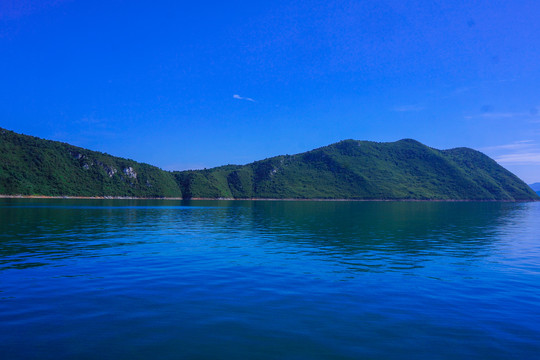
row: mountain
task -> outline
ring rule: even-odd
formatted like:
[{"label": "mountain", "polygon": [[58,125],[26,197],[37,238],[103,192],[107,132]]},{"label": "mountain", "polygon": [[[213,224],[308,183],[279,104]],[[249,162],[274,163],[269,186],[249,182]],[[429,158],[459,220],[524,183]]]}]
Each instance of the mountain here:
[{"label": "mountain", "polygon": [[534,183],[529,185],[536,193],[540,195],[540,183],[538,182],[536,183]]},{"label": "mountain", "polygon": [[525,183],[484,154],[468,148],[437,150],[410,139],[389,143],[347,140],[300,154],[278,156],[244,165],[229,165],[203,170],[167,172],[153,166],[77,147],[60,142],[45,140],[0,129],[0,194],[71,196],[120,196],[145,197],[222,198],[374,199],[403,200],[536,200],[540,199]]},{"label": "mountain", "polygon": [[153,166],[77,147],[60,142],[45,140],[30,136],[22,135],[0,128],[0,194],[8,194],[66,196],[118,196],[141,197],[181,197],[182,193],[172,174]]},{"label": "mountain", "polygon": [[380,143],[364,141],[348,140],[296,155],[277,156],[242,166],[229,165],[206,170],[174,172],[185,197],[220,198],[278,198],[330,199],[334,198],[353,199],[484,200],[537,200],[538,196],[522,181],[486,155],[472,149],[462,148],[440,151],[424,145],[414,140],[406,139],[391,143]]}]

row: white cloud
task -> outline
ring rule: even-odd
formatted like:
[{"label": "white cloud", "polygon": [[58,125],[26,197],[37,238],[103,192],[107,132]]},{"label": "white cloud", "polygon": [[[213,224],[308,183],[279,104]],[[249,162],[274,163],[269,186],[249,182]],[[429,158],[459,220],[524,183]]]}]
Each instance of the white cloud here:
[{"label": "white cloud", "polygon": [[105,119],[97,118],[91,116],[87,116],[75,121],[75,123],[81,124],[98,125],[104,125],[108,122]]},{"label": "white cloud", "polygon": [[394,108],[393,111],[400,112],[416,112],[421,111],[425,109],[425,107],[417,105],[402,105],[404,106],[399,106]]},{"label": "white cloud", "polygon": [[495,160],[501,164],[508,165],[540,165],[540,148],[536,142],[532,140],[520,140],[512,143],[481,148],[480,150],[488,152]]},{"label": "white cloud", "polygon": [[468,115],[464,117],[467,119],[483,118],[490,119],[500,119],[504,118],[508,119],[513,118],[520,118],[527,117],[531,116],[531,114],[526,112],[502,112],[500,113],[486,113],[475,115]]},{"label": "white cloud", "polygon": [[243,97],[237,94],[235,94],[234,93],[233,98],[239,100],[243,100],[253,102],[257,102],[253,99],[248,97]]},{"label": "white cloud", "polygon": [[518,141],[508,144],[493,146],[481,148],[480,150],[485,151],[507,150],[513,150],[530,148],[535,146],[534,141],[532,140],[520,140],[522,141]]},{"label": "white cloud", "polygon": [[502,164],[521,164],[525,165],[536,164],[540,164],[540,152],[531,152],[529,153],[519,153],[502,155],[496,158],[496,161]]},{"label": "white cloud", "polygon": [[465,87],[458,88],[453,91],[452,94],[453,95],[457,95],[465,93],[475,89],[475,87],[470,87],[465,86]]}]

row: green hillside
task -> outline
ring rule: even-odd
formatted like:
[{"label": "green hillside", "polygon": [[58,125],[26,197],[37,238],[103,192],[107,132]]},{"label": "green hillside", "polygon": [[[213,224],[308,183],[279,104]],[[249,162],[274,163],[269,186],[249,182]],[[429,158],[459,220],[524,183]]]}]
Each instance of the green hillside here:
[{"label": "green hillside", "polygon": [[200,198],[348,199],[457,200],[538,200],[538,195],[521,180],[485,155],[472,149],[462,148],[440,151],[408,139],[387,143],[347,140],[300,154],[277,156],[245,165],[230,165],[204,170],[168,172],[153,166],[53,141],[45,140],[0,129],[0,194],[15,195],[167,197]]},{"label": "green hillside", "polygon": [[390,199],[479,200],[533,200],[539,198],[524,182],[485,155],[472,149],[462,148],[443,151],[430,148],[414,140],[407,139],[391,143],[380,143],[364,141],[347,140],[300,154],[274,157],[242,166],[226,166],[205,170],[174,172],[185,197],[224,198],[270,198],[329,199],[335,198],[354,199]]},{"label": "green hillside", "polygon": [[126,159],[120,158],[54,141],[45,140],[30,136],[22,135],[0,128],[0,194],[42,195],[59,196],[119,196],[142,197],[182,197],[181,192],[171,173],[162,170],[156,167]]}]

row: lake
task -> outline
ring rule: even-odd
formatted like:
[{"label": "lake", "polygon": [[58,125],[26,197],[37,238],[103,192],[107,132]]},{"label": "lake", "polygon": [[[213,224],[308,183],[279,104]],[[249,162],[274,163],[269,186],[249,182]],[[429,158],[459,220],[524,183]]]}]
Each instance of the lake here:
[{"label": "lake", "polygon": [[540,355],[540,203],[420,202],[208,201],[0,199],[0,347],[3,359],[228,359],[531,359]]}]

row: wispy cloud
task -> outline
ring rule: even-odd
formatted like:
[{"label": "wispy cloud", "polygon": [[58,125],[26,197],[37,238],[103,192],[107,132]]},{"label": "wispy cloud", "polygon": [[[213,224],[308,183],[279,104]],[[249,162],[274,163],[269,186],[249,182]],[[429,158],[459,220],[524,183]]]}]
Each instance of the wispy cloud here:
[{"label": "wispy cloud", "polygon": [[468,115],[464,117],[467,119],[483,118],[486,119],[502,119],[521,118],[530,117],[532,113],[522,112],[505,112],[493,113],[487,112],[489,113],[485,113],[473,115]]},{"label": "wispy cloud", "polygon": [[478,114],[470,115],[465,116],[466,119],[476,119],[480,118],[487,119],[521,119],[528,120],[531,122],[540,122],[540,116],[539,111],[537,107],[531,107],[528,111],[506,112],[492,112],[492,106],[485,105],[482,112]]},{"label": "wispy cloud", "polygon": [[452,98],[457,96],[461,96],[472,91],[488,86],[492,87],[492,86],[516,81],[517,80],[512,78],[510,79],[498,79],[494,80],[482,81],[473,85],[466,85],[456,88],[452,90],[446,95],[441,97],[443,99]]},{"label": "wispy cloud", "polygon": [[402,105],[404,106],[399,106],[394,108],[393,111],[400,112],[416,112],[421,111],[425,109],[425,107],[418,105]]},{"label": "wispy cloud", "polygon": [[459,95],[470,91],[475,89],[475,87],[469,86],[462,86],[464,87],[457,88],[453,91],[452,91],[451,95]]},{"label": "wispy cloud", "polygon": [[253,102],[257,102],[253,99],[248,97],[244,97],[237,94],[234,94],[233,97],[234,99],[248,101]]},{"label": "wispy cloud", "polygon": [[92,116],[87,116],[75,121],[75,123],[79,124],[92,125],[102,125],[106,126],[107,125],[107,121],[104,119],[100,118],[96,118]]},{"label": "wispy cloud", "polygon": [[535,146],[535,145],[533,140],[520,140],[522,141],[518,141],[508,144],[499,145],[481,148],[480,150],[485,151],[509,150],[514,150],[530,148]]},{"label": "wispy cloud", "polygon": [[495,160],[502,164],[520,164],[525,165],[536,164],[540,164],[540,151],[538,152],[524,153],[508,154],[499,156]]},{"label": "wispy cloud", "polygon": [[532,140],[521,140],[506,144],[493,146],[482,148],[481,150],[491,154],[496,161],[502,164],[511,165],[540,165],[540,148],[536,142]]}]

